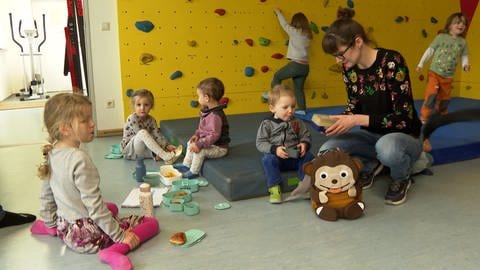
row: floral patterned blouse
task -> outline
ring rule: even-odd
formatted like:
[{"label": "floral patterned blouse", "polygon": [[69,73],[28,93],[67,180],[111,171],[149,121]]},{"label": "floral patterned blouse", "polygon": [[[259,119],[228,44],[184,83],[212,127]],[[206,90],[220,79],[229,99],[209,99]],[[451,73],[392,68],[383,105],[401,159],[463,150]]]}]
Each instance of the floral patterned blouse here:
[{"label": "floral patterned blouse", "polygon": [[396,51],[380,48],[378,48],[376,60],[368,69],[361,69],[356,65],[347,70],[344,65],[342,76],[347,88],[348,102],[344,114],[362,114],[369,115],[369,126],[364,128],[372,132],[382,134],[386,134],[394,132],[400,132],[412,135],[416,137],[420,135],[421,123],[415,108],[408,68],[402,55]]}]

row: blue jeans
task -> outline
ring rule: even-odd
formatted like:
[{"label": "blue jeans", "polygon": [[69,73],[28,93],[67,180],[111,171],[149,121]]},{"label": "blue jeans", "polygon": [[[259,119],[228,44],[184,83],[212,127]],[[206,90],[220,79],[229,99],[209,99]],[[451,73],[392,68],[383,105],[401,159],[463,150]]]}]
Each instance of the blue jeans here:
[{"label": "blue jeans", "polygon": [[306,110],[306,104],[304,90],[304,85],[307,77],[309,73],[309,64],[302,64],[292,61],[289,62],[289,63],[277,71],[274,75],[271,85],[272,89],[276,85],[281,84],[282,81],[289,78],[292,78],[294,86],[295,96],[298,110]]},{"label": "blue jeans", "polygon": [[273,154],[268,153],[263,155],[262,159],[262,163],[265,173],[267,177],[267,187],[269,188],[273,186],[278,185],[285,180],[281,177],[281,171],[298,170],[298,179],[303,180],[304,176],[303,165],[308,162],[314,159],[314,155],[307,151],[304,156],[299,158],[291,158],[283,159]]},{"label": "blue jeans", "polygon": [[320,148],[320,151],[338,147],[347,151],[353,156],[360,158],[365,166],[361,171],[370,172],[373,168],[377,160],[385,166],[390,168],[390,177],[395,180],[401,181],[409,179],[413,165],[418,159],[422,151],[422,146],[420,140],[409,135],[397,132],[384,135],[370,132],[362,129],[363,130],[353,131],[335,136],[326,141]]}]

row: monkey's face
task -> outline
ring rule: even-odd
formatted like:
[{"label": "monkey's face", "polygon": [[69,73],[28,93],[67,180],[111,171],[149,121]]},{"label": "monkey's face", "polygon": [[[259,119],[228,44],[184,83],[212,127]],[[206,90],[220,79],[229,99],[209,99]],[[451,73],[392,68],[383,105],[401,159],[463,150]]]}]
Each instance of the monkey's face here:
[{"label": "monkey's face", "polygon": [[318,168],[315,172],[314,184],[318,189],[322,191],[326,191],[332,193],[338,193],[346,191],[353,186],[354,186],[355,182],[354,175],[352,169],[346,165],[341,164],[334,167],[326,166],[322,166]]}]

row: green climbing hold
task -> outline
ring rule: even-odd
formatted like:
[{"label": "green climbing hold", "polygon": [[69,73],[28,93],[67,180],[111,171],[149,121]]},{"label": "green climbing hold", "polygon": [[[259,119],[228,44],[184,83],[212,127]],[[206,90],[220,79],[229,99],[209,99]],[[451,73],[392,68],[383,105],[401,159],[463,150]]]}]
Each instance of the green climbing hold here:
[{"label": "green climbing hold", "polygon": [[133,95],[134,91],[133,89],[127,89],[126,91],[126,95],[127,97],[131,97]]},{"label": "green climbing hold", "polygon": [[319,30],[316,24],[312,21],[310,23],[310,27],[312,31],[313,32],[317,34],[319,33]]},{"label": "green climbing hold", "polygon": [[270,39],[262,37],[260,37],[259,40],[259,44],[262,46],[268,46],[270,43]]},{"label": "green climbing hold", "polygon": [[262,103],[267,103],[268,101],[268,94],[267,92],[263,92],[261,96],[261,99]]}]

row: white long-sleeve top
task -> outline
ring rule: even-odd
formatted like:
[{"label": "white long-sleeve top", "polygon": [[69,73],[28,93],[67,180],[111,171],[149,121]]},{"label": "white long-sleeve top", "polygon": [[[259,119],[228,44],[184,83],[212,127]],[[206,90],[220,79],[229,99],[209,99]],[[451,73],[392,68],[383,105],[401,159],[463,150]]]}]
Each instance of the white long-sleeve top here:
[{"label": "white long-sleeve top", "polygon": [[311,43],[311,39],[306,35],[302,32],[302,30],[294,27],[289,24],[281,12],[277,10],[275,10],[279,23],[286,33],[288,34],[289,38],[287,53],[286,57],[291,60],[297,60],[304,63],[308,63],[309,59],[309,48]]}]

